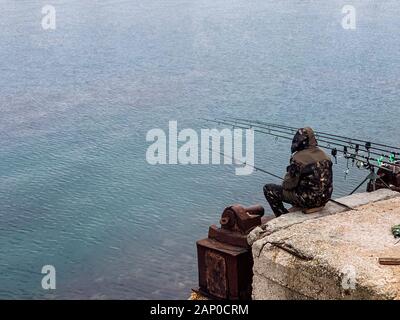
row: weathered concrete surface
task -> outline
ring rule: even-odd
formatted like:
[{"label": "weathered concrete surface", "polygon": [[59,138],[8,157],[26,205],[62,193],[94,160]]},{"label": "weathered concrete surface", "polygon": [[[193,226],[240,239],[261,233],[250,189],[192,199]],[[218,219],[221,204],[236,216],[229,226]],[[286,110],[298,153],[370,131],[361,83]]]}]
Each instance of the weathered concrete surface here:
[{"label": "weathered concrete surface", "polygon": [[396,241],[391,233],[391,227],[396,224],[400,224],[400,194],[383,189],[375,192],[352,195],[337,200],[357,209],[350,211],[331,202],[321,213],[306,215],[300,212],[292,213],[280,217],[253,231],[249,238],[252,247],[254,260],[253,299],[400,299],[400,266],[383,266],[378,263],[378,257],[400,257],[400,243],[395,245]]}]

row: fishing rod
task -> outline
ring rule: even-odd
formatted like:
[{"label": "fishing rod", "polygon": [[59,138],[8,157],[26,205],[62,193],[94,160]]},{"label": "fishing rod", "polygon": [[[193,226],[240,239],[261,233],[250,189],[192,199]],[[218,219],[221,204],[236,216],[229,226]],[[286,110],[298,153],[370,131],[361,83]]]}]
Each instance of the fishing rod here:
[{"label": "fishing rod", "polygon": [[[353,149],[356,153],[361,152],[367,153],[369,158],[371,154],[379,156],[379,161],[381,161],[385,158],[389,159],[391,164],[395,163],[395,161],[399,160],[398,155],[399,157],[400,153],[396,151],[390,150],[374,147],[371,142],[366,142],[364,146],[354,142],[323,135],[317,132],[316,134],[317,140],[328,143],[328,145],[337,145],[341,147],[345,150],[349,148]],[[270,124],[266,124],[266,128],[264,124],[259,126],[261,127],[270,129],[271,126],[278,127]],[[294,132],[296,130],[289,128],[290,131]],[[337,142],[337,141],[342,142],[347,144],[345,145]]]},{"label": "fishing rod", "polygon": [[226,157],[237,163],[249,166],[253,168],[254,170],[259,171],[274,177],[279,179],[282,180],[283,180],[283,178],[268,171],[261,168],[257,167],[253,165],[248,164],[235,158],[229,156],[221,152],[216,151],[211,148],[209,148],[209,150],[215,153],[218,153],[224,157]]},{"label": "fishing rod", "polygon": [[[211,148],[209,148],[210,151],[221,155],[230,159],[236,163],[240,163],[244,165],[247,165],[251,167],[255,170],[269,175],[272,176],[281,180],[285,180],[283,178],[268,171],[261,168],[257,167],[253,165],[250,165],[245,162],[239,160],[233,157],[227,155],[222,152],[214,150]],[[350,210],[358,210],[347,205],[331,198],[327,200],[330,201],[336,204],[344,207]]]},{"label": "fishing rod", "polygon": [[[360,149],[360,146],[358,145],[355,147],[351,144],[347,146],[339,143],[322,139],[317,137],[319,141],[327,143],[328,145],[323,147],[333,150],[335,154],[331,154],[334,156],[338,151],[344,154],[346,159],[353,159],[355,160],[354,156],[358,156],[366,160],[369,162],[370,160],[378,162],[378,167],[381,167],[381,164],[386,164],[391,165],[394,167],[400,167],[400,164],[394,163],[399,159],[396,159],[393,152],[390,152],[390,155],[374,152],[368,149],[364,150]],[[253,124],[241,123],[247,125],[251,127],[255,127],[262,128],[267,130],[276,131],[286,134],[294,134],[291,132],[287,132],[274,129],[267,128],[262,126],[258,126]],[[331,148],[331,145],[335,145],[343,147],[343,151],[339,149],[335,148]],[[377,158],[371,157],[371,154],[379,155],[381,157]],[[348,149],[354,149],[355,153],[350,153]],[[359,154],[359,152],[367,153],[367,156]],[[384,160],[385,157],[391,161],[389,162]],[[235,122],[238,123],[240,122]]]},{"label": "fishing rod", "polygon": [[[395,167],[400,167],[400,164],[385,161],[383,155],[379,158],[374,158],[370,156],[370,152],[361,150],[361,152],[368,153],[368,156],[362,155],[358,153],[360,150],[355,148],[356,154],[349,152],[349,148],[351,149],[352,147],[339,144],[335,144],[342,146],[343,150],[338,149],[336,148],[332,148],[330,145],[335,143],[321,139],[318,140],[329,144],[327,146],[319,145],[324,148],[332,150],[332,155],[336,158],[337,151],[343,153],[345,158],[348,159],[362,161],[355,157],[360,157],[366,160],[363,164],[368,164],[374,165],[369,162],[370,160],[375,161],[379,164],[379,163],[383,164],[383,163],[391,165]],[[278,132],[289,135],[292,135],[292,133],[279,130],[262,127],[252,124],[240,123],[249,127],[241,127],[239,128],[247,129],[254,128],[254,127],[263,129],[268,130],[268,132],[257,130],[254,131],[262,133],[291,140],[293,137],[281,136],[270,132],[273,131]],[[238,121],[232,121],[224,119],[217,119],[213,122],[223,123],[227,125],[235,126],[239,127],[237,125]],[[395,158],[391,158],[392,162],[396,160]],[[381,165],[375,166],[376,167],[381,168]]]},{"label": "fishing rod", "polygon": [[[390,188],[384,181],[380,176],[375,173],[375,168],[381,168],[379,169],[389,172],[393,171],[385,167],[373,165],[369,160],[377,160],[370,157],[367,157],[356,154],[352,154],[345,150],[344,151],[338,150],[344,153],[344,156],[347,160],[352,159],[353,161],[357,160],[357,168],[364,168],[370,170],[370,174],[349,194],[353,194],[357,190],[369,179],[373,183],[373,187],[375,190],[375,183],[378,178],[386,187],[390,189]],[[236,124],[228,123],[226,121],[205,119],[203,120],[209,121],[220,124],[224,124],[244,129],[250,129],[247,127],[242,127]],[[279,135],[268,132],[263,131],[252,128],[253,131],[271,135],[277,137],[279,137],[290,140],[292,139],[291,137]],[[332,154],[336,160],[336,155],[338,151],[336,148],[332,148],[328,146],[324,146],[320,145],[320,147],[326,148],[332,150]],[[367,161],[361,160],[356,156],[359,156],[367,159]],[[346,177],[348,173],[349,167],[347,162],[347,169],[345,172]],[[358,163],[360,163],[364,166],[359,166]],[[284,132],[286,134],[290,133]],[[248,124],[245,125],[249,126]]]},{"label": "fishing rod", "polygon": [[[370,162],[370,160],[377,161],[377,159],[372,158],[357,154],[354,154],[344,150],[339,150],[335,148],[329,146],[319,145],[320,147],[332,150],[332,154],[335,158],[338,151],[344,154],[346,159],[353,159],[363,164],[365,169],[370,169],[370,167],[376,168],[380,168],[385,171],[392,172],[390,169],[380,166],[374,164]],[[292,137],[279,135],[274,133],[262,131],[247,124],[245,124],[249,127],[244,127],[237,124],[220,119],[220,120],[203,119],[203,120],[219,124],[223,124],[243,129],[252,129],[256,132],[274,136],[278,138],[284,138],[282,139],[292,140]],[[284,132],[284,134],[290,134],[285,132]],[[393,166],[395,164],[389,163]],[[386,161],[381,163],[387,163]],[[364,159],[360,159],[360,157],[363,158]]]},{"label": "fishing rod", "polygon": [[[340,138],[337,138],[328,134],[323,134],[315,130],[315,134],[318,139],[319,140],[327,143],[339,145],[343,147],[349,147],[354,149],[358,151],[367,152],[369,153],[394,159],[395,155],[400,155],[399,151],[393,151],[393,149],[397,149],[396,147],[392,147],[392,150],[390,150],[374,147],[372,142],[365,142],[365,146],[350,140],[344,140]],[[291,131],[294,133],[298,130],[295,128],[281,125],[277,125],[260,121],[255,121],[253,122],[248,120],[242,120],[247,124],[255,125],[254,122],[265,128],[273,127]],[[381,153],[383,152],[390,153],[389,155]],[[346,142],[346,145],[341,144]],[[341,141],[343,143],[337,143]],[[382,152],[376,152],[380,150]],[[241,119],[237,119],[237,121]],[[330,140],[328,141],[324,139]]]},{"label": "fishing rod", "polygon": [[[323,136],[321,139],[321,134],[317,132],[314,133],[319,141],[327,143],[329,145],[334,145],[342,147],[347,152],[348,149],[354,149],[356,153],[360,152],[364,152],[370,154],[374,154],[381,157],[391,159],[393,162],[400,159],[394,157],[396,155],[400,155],[400,153],[382,149],[370,146],[371,143],[367,144],[363,150],[359,144],[353,144],[352,142],[348,142],[337,138],[327,137]],[[291,130],[290,134],[296,133],[298,129],[294,129],[293,127],[288,127],[288,129],[284,128],[285,126],[269,124],[261,125],[256,125],[252,122],[248,120],[241,120],[237,118],[232,118],[239,120],[226,120],[228,121],[233,121],[236,123],[247,125],[254,127],[257,127],[273,131],[288,134],[290,133],[282,130]],[[371,149],[379,150],[390,153],[389,154],[379,153],[380,152],[371,151]],[[348,144],[345,145],[336,141],[344,142]],[[264,123],[259,121],[254,121],[257,123]],[[279,128],[277,129],[271,129],[270,127]],[[386,162],[385,163],[392,164],[394,163]],[[226,119],[220,119],[225,121]]]},{"label": "fishing rod", "polygon": [[[327,138],[335,138],[339,141],[344,142],[355,145],[357,144],[354,141],[360,142],[366,144],[369,148],[386,152],[388,151],[387,149],[396,150],[400,151],[400,147],[390,146],[390,145],[378,143],[360,139],[347,137],[345,136],[328,133],[320,131],[316,131],[314,132],[320,136],[323,136]],[[248,123],[254,122],[271,126],[284,128],[293,130],[297,131],[297,128],[290,126],[279,124],[270,123],[262,121],[256,120],[248,120],[237,118],[230,118],[232,119],[244,121],[250,122]],[[374,147],[374,145],[379,146],[386,148],[386,149],[383,149]],[[400,154],[400,152],[396,152],[394,153]]]}]

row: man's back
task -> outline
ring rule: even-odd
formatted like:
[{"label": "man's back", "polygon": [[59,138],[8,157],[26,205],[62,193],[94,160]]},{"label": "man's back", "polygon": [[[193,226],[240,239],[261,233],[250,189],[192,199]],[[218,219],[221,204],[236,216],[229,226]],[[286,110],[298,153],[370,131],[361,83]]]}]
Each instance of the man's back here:
[{"label": "man's back", "polygon": [[313,130],[309,127],[298,129],[293,139],[291,148],[292,156],[282,185],[266,184],[263,189],[264,194],[276,216],[289,212],[284,206],[283,202],[289,203],[297,207],[308,208],[314,208],[323,206],[328,202],[332,194],[333,189],[332,180],[332,163],[329,156],[322,150],[318,146]]},{"label": "man's back", "polygon": [[333,190],[332,183],[332,163],[329,156],[323,150],[318,147],[314,132],[311,128],[307,127],[298,130],[295,135],[292,142],[291,150],[293,154],[291,158],[283,184],[284,193],[288,198],[297,199],[295,204],[305,207],[315,207],[324,205],[330,198]]},{"label": "man's back", "polygon": [[323,205],[330,199],[333,190],[332,179],[333,176],[332,171],[332,163],[329,156],[322,150],[318,147],[311,147],[297,152],[293,155],[291,163],[296,165],[299,173],[299,181],[297,187],[293,190],[304,199],[305,205],[307,207],[311,207]]}]

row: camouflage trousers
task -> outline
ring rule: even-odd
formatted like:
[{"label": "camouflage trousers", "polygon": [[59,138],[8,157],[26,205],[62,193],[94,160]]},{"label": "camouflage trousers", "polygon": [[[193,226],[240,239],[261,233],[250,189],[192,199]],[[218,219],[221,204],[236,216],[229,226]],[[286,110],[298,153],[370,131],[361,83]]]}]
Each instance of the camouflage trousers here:
[{"label": "camouflage trousers", "polygon": [[295,192],[291,192],[284,190],[281,185],[271,184],[266,184],[263,189],[265,197],[274,213],[276,217],[279,217],[280,215],[288,213],[288,210],[284,206],[283,202],[288,203],[294,206],[301,207],[303,206],[303,202],[300,197],[295,194]]}]

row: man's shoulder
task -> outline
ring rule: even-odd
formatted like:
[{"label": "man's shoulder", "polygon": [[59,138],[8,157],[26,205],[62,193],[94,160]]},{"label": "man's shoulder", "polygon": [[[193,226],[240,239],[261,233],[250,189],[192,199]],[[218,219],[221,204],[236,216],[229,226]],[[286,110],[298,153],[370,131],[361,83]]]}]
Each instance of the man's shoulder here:
[{"label": "man's shoulder", "polygon": [[298,163],[305,164],[313,162],[325,161],[331,161],[331,158],[325,152],[325,151],[318,147],[313,147],[315,148],[310,148],[299,151],[294,154],[293,153],[292,159],[293,161]]}]

